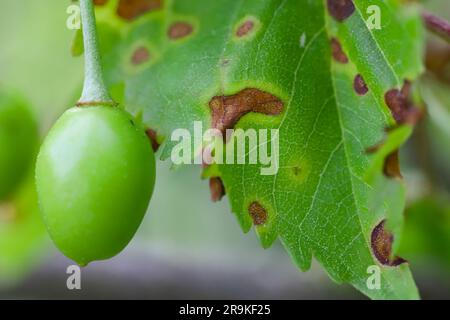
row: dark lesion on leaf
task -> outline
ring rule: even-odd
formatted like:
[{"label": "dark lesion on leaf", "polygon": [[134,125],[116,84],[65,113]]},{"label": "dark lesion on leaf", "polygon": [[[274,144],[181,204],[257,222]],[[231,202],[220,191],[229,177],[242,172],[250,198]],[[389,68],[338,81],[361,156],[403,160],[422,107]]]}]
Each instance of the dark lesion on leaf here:
[{"label": "dark lesion on leaf", "polygon": [[211,199],[213,202],[217,202],[221,200],[226,193],[225,188],[222,181],[219,177],[214,177],[209,180],[209,184],[211,195]]},{"label": "dark lesion on leaf", "polygon": [[118,16],[125,20],[130,21],[136,19],[146,13],[160,9],[163,7],[163,0],[119,0],[117,11]]},{"label": "dark lesion on leaf", "polygon": [[253,221],[253,224],[257,226],[265,224],[267,220],[268,216],[266,209],[258,202],[256,201],[250,204],[248,208],[249,213]]},{"label": "dark lesion on leaf", "polygon": [[169,28],[167,33],[169,38],[173,40],[177,40],[188,36],[192,33],[194,29],[193,25],[187,22],[182,22],[178,21],[180,22],[175,22],[171,24]]},{"label": "dark lesion on leaf", "polygon": [[157,132],[154,130],[149,128],[146,130],[146,134],[150,141],[154,152],[157,152],[160,146],[157,139]]},{"label": "dark lesion on leaf", "polygon": [[398,124],[415,124],[422,118],[423,114],[422,110],[414,105],[410,97],[411,85],[410,81],[406,80],[401,90],[395,88],[390,90],[385,93],[385,102],[391,111],[392,115]]},{"label": "dark lesion on leaf", "polygon": [[368,91],[369,90],[364,80],[360,74],[357,74],[355,77],[353,86],[355,91],[358,95],[365,95]]},{"label": "dark lesion on leaf", "polygon": [[381,264],[389,266],[397,266],[408,261],[396,256],[392,258],[392,246],[394,239],[394,235],[385,229],[386,220],[382,220],[373,230],[371,236],[371,245],[372,251],[374,255]]},{"label": "dark lesion on leaf", "polygon": [[327,0],[327,4],[328,10],[331,16],[338,21],[341,22],[345,20],[353,14],[355,10],[355,6],[352,0]]},{"label": "dark lesion on leaf", "polygon": [[252,20],[249,20],[245,21],[240,25],[236,31],[236,35],[237,37],[241,37],[245,36],[251,32],[254,28],[255,24]]},{"label": "dark lesion on leaf", "polygon": [[399,152],[400,151],[396,150],[395,151],[389,154],[385,159],[384,164],[383,171],[386,177],[393,178],[402,178],[400,167],[399,158]]},{"label": "dark lesion on leaf", "polygon": [[[400,168],[399,155],[399,151],[398,149],[390,153],[385,157],[383,167],[383,172],[386,177],[391,178],[397,178],[402,179],[401,169]],[[370,147],[365,150],[367,154],[372,154],[378,152],[385,142],[384,141]]]},{"label": "dark lesion on leaf", "polygon": [[253,88],[247,88],[234,95],[226,96],[215,96],[210,100],[209,105],[212,112],[212,127],[219,130],[223,133],[228,129],[233,128],[240,119],[242,117],[247,113],[254,112],[270,115],[278,115],[283,111],[284,103],[278,98],[270,93]]},{"label": "dark lesion on leaf", "polygon": [[349,61],[347,56],[344,52],[342,48],[341,43],[336,38],[332,38],[331,41],[331,45],[332,55],[335,61],[339,62],[340,63],[345,64]]},{"label": "dark lesion on leaf", "polygon": [[148,61],[151,57],[149,50],[145,47],[143,46],[139,46],[141,47],[136,48],[133,53],[131,57],[131,63],[134,65],[140,65]]}]

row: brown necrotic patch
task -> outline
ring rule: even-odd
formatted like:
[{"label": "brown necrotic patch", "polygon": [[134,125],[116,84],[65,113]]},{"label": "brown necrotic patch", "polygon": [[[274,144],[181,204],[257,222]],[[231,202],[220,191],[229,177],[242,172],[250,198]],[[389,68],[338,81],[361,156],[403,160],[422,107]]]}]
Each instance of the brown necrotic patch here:
[{"label": "brown necrotic patch", "polygon": [[388,91],[387,91],[385,95],[385,101],[391,112],[394,118],[398,123],[402,123],[404,120],[406,113],[407,108],[408,108],[406,99],[400,90],[396,89],[392,89]]},{"label": "brown necrotic patch", "polygon": [[175,22],[169,27],[168,32],[168,37],[173,40],[174,40],[180,39],[186,37],[192,33],[193,32],[193,28],[192,24],[185,22]]},{"label": "brown necrotic patch", "polygon": [[352,0],[327,0],[328,11],[333,18],[340,22],[342,22],[353,14],[355,10],[355,6]]},{"label": "brown necrotic patch", "polygon": [[209,179],[209,184],[211,195],[211,199],[213,202],[217,202],[221,200],[225,194],[225,189],[223,183],[221,179],[217,177],[216,177]]},{"label": "brown necrotic patch", "polygon": [[224,133],[226,129],[232,129],[241,117],[250,112],[256,112],[268,115],[278,115],[282,112],[284,104],[279,98],[267,92],[252,88],[247,88],[234,95],[226,96],[216,96],[211,99],[209,105],[212,112],[212,124],[213,128],[218,129]]},{"label": "brown necrotic patch", "polygon": [[357,74],[354,80],[354,88],[355,92],[359,95],[364,95],[368,92],[368,88],[364,80],[360,74]]},{"label": "brown necrotic patch", "polygon": [[421,110],[415,106],[413,104],[410,98],[411,87],[411,83],[409,81],[405,81],[403,86],[401,90],[395,89],[391,89],[385,93],[385,102],[391,111],[392,114],[397,123],[402,124],[404,123],[413,124],[417,123],[423,115]]},{"label": "brown necrotic patch", "polygon": [[149,129],[146,130],[146,134],[150,141],[152,145],[153,151],[155,152],[159,150],[160,145],[157,140],[157,134],[155,130],[149,128]]},{"label": "brown necrotic patch", "polygon": [[241,37],[245,36],[251,32],[254,28],[255,27],[255,23],[253,21],[249,20],[247,20],[240,25],[236,31],[236,35],[237,37]]},{"label": "brown necrotic patch", "polygon": [[140,46],[142,47],[138,47],[133,53],[131,57],[131,63],[134,65],[139,65],[144,63],[148,61],[150,58],[151,57],[149,52],[147,48]]},{"label": "brown necrotic patch", "polygon": [[141,16],[142,15],[155,10],[161,9],[163,5],[163,0],[120,0],[118,4],[117,11],[118,16],[128,21],[131,21]]},{"label": "brown necrotic patch", "polygon": [[332,38],[331,41],[331,43],[332,55],[335,61],[345,64],[349,61],[347,56],[344,52],[340,43],[336,38]]},{"label": "brown necrotic patch", "polygon": [[257,202],[256,201],[251,203],[248,209],[250,215],[253,221],[253,224],[259,226],[257,225],[262,225],[266,223],[268,215],[266,209]]},{"label": "brown necrotic patch", "polygon": [[377,259],[381,264],[391,266],[397,266],[407,261],[399,257],[392,257],[392,245],[394,240],[394,236],[389,232],[385,228],[385,224],[386,220],[383,220],[376,226],[372,232],[371,237],[371,247],[374,254]]},{"label": "brown necrotic patch", "polygon": [[107,4],[108,0],[93,0],[94,5],[99,6],[103,6]]},{"label": "brown necrotic patch", "polygon": [[385,159],[383,171],[385,175],[386,176],[390,178],[402,178],[401,172],[400,170],[399,155],[399,151],[397,150],[388,155]]}]

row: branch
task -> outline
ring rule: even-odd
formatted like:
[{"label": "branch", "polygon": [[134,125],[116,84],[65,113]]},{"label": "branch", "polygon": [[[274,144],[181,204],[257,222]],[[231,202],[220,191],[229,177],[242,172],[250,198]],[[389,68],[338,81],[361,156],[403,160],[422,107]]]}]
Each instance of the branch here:
[{"label": "branch", "polygon": [[447,21],[430,13],[430,12],[425,11],[422,13],[422,17],[426,26],[428,30],[450,43],[450,23]]}]

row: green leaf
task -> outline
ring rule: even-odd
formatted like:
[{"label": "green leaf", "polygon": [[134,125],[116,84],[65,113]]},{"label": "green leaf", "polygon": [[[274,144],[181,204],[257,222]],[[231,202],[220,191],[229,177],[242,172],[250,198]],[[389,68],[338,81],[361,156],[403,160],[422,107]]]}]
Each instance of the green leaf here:
[{"label": "green leaf", "polygon": [[29,176],[10,201],[0,203],[0,285],[8,285],[18,280],[31,270],[40,260],[43,253],[46,248],[48,240],[45,228],[39,213],[37,196],[34,183],[34,176],[30,171]]},{"label": "green leaf", "polygon": [[[262,112],[246,112],[237,123],[225,123],[225,128],[279,129],[279,169],[276,175],[260,175],[260,165],[231,165],[215,164],[204,176],[219,175],[223,182],[234,213],[245,233],[254,225],[263,246],[268,248],[278,237],[301,270],[309,269],[313,255],[335,281],[349,283],[373,299],[412,299],[419,297],[407,263],[394,265],[397,240],[382,264],[373,249],[373,231],[387,241],[386,246],[392,246],[388,229],[399,239],[404,205],[404,187],[400,177],[387,177],[383,174],[385,160],[395,152],[411,133],[411,126],[404,126],[385,132],[396,123],[385,101],[386,91],[394,89],[400,90],[405,80],[414,80],[421,71],[422,31],[416,6],[400,6],[400,1],[378,1],[381,12],[381,30],[370,30],[366,24],[366,9],[372,1],[354,1],[355,11],[341,22],[330,16],[326,1],[286,0],[247,1],[239,0],[222,0],[208,1],[153,1],[163,5],[159,9],[143,12],[130,10],[114,0],[99,10],[100,41],[103,48],[107,80],[111,88],[123,88],[124,95],[117,95],[129,111],[142,117],[144,123],[166,140],[161,153],[162,160],[168,158],[177,142],[170,141],[172,130],[185,128],[193,132],[193,121],[201,121],[205,130],[221,122],[214,118],[214,103],[223,104],[231,98],[230,108],[240,107],[255,110],[250,104],[263,105]],[[378,265],[381,273],[381,288],[376,290],[367,289],[368,267]],[[341,63],[332,58],[331,38],[340,43],[348,63]],[[359,93],[355,92],[354,83],[358,74],[362,77],[357,83]],[[382,229],[386,218],[386,230]]]},{"label": "green leaf", "polygon": [[450,245],[450,203],[444,194],[434,194],[423,198],[416,201],[409,206],[406,212],[406,221],[404,229],[404,234],[399,251],[407,257],[415,261],[422,263],[439,262],[442,266],[444,270],[448,271],[450,267],[450,252],[448,249]]}]

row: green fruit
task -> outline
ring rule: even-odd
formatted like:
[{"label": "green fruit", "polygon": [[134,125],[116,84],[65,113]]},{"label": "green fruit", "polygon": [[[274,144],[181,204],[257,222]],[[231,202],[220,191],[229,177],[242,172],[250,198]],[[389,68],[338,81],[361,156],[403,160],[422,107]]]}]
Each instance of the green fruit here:
[{"label": "green fruit", "polygon": [[11,196],[23,180],[27,173],[33,160],[38,140],[38,134],[37,125],[33,116],[27,104],[15,94],[7,93],[0,90],[0,202]]},{"label": "green fruit", "polygon": [[81,265],[85,265],[92,261],[108,259],[116,255],[125,248],[136,232],[144,216],[153,191],[155,176],[155,162],[152,148],[143,130],[134,123],[130,115],[117,107],[89,106],[90,107],[73,108],[65,112],[50,131],[39,153],[36,166],[36,179],[39,201],[44,220],[50,235],[58,248],[67,256]]}]

